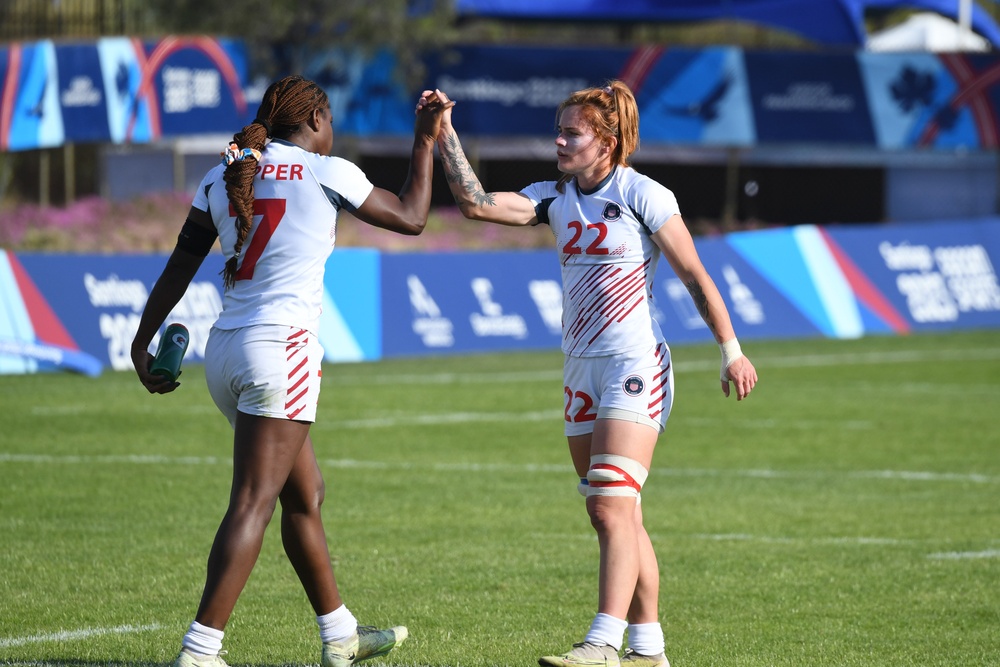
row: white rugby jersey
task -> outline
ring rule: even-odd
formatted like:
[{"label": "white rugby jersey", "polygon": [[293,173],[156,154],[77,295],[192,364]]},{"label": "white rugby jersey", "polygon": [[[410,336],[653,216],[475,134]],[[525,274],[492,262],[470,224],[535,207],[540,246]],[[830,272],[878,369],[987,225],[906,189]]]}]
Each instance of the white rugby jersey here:
[{"label": "white rugby jersey", "polygon": [[580,192],[575,179],[566,184],[565,193],[558,193],[555,181],[534,183],[521,191],[535,206],[539,223],[548,223],[555,237],[562,269],[563,297],[563,353],[578,357],[604,356],[652,346],[664,339],[652,312],[652,283],[660,253],[651,236],[672,216],[680,212],[673,192],[629,167],[618,166],[591,192]]},{"label": "white rugby jersey", "polygon": [[[254,178],[255,200],[254,223],[241,251],[235,285],[224,292],[222,312],[215,325],[222,329],[233,329],[256,324],[281,324],[303,328],[317,334],[322,304],[325,264],[335,245],[337,213],[345,206],[349,211],[360,207],[375,187],[357,166],[341,158],[322,156],[282,140],[272,140],[265,147]],[[225,166],[221,164],[208,172],[195,195],[193,207],[209,212],[220,235],[220,245],[227,261],[233,254],[237,234],[235,212],[231,210],[223,178]]]}]

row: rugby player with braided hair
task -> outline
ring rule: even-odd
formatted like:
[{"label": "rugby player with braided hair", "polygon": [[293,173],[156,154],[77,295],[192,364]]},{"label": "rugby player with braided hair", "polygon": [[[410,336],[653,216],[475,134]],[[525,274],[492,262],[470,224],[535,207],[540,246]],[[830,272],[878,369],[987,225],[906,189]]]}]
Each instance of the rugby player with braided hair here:
[{"label": "rugby player with braided hair", "polygon": [[180,300],[217,238],[225,258],[223,308],[212,328],[205,349],[205,371],[211,397],[234,428],[233,473],[229,504],[209,554],[204,591],[193,622],[185,635],[174,667],[227,667],[220,655],[225,628],[259,555],[265,530],[279,502],[282,545],[316,614],[322,646],[321,667],[344,667],[388,652],[408,637],[405,626],[382,629],[360,625],[341,598],[331,562],[320,511],[326,490],[309,431],[316,414],[324,352],[318,341],[325,264],[335,245],[338,212],[345,209],[362,222],[402,234],[419,235],[425,227],[430,206],[434,146],[445,104],[432,93],[423,94],[416,118],[409,173],[398,194],[374,186],[354,163],[329,155],[333,147],[332,115],[327,95],[314,81],[291,75],[269,85],[254,121],[238,132],[222,153],[222,163],[209,171],[200,184],[174,250],[150,294],[131,347],[131,358],[142,385],[152,394],[173,392],[180,384],[150,373],[149,345],[167,316]]}]

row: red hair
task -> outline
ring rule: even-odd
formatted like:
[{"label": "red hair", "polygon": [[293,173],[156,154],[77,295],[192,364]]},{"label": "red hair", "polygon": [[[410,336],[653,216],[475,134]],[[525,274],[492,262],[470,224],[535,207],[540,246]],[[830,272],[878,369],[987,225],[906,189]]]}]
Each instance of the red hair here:
[{"label": "red hair", "polygon": [[[628,86],[620,80],[610,80],[605,86],[588,88],[573,93],[559,105],[556,115],[557,124],[565,108],[572,106],[579,106],[583,117],[597,137],[607,142],[612,138],[617,139],[617,144],[611,156],[612,164],[618,166],[628,166],[630,156],[637,150],[639,143],[639,119],[638,108],[634,95]],[[565,173],[560,179],[558,187],[561,192],[572,176]]]}]

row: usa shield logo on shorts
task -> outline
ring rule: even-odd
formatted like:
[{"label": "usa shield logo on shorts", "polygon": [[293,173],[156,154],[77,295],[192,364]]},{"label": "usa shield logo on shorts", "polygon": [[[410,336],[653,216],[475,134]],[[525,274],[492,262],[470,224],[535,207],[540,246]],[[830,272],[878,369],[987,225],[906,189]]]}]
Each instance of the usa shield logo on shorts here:
[{"label": "usa shield logo on shorts", "polygon": [[623,382],[623,391],[630,396],[637,396],[641,395],[644,389],[644,382],[642,378],[638,376],[630,376]]}]

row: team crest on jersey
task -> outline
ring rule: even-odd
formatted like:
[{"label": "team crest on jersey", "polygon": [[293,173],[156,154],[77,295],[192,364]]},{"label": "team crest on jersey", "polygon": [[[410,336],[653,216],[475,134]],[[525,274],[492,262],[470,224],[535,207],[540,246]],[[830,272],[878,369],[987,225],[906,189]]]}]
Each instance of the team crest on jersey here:
[{"label": "team crest on jersey", "polygon": [[608,221],[615,221],[621,218],[622,212],[621,206],[615,202],[608,202],[605,206],[602,214],[604,219]]},{"label": "team crest on jersey", "polygon": [[624,392],[630,396],[637,396],[641,395],[644,389],[644,382],[641,377],[633,375],[624,380],[623,387]]}]

